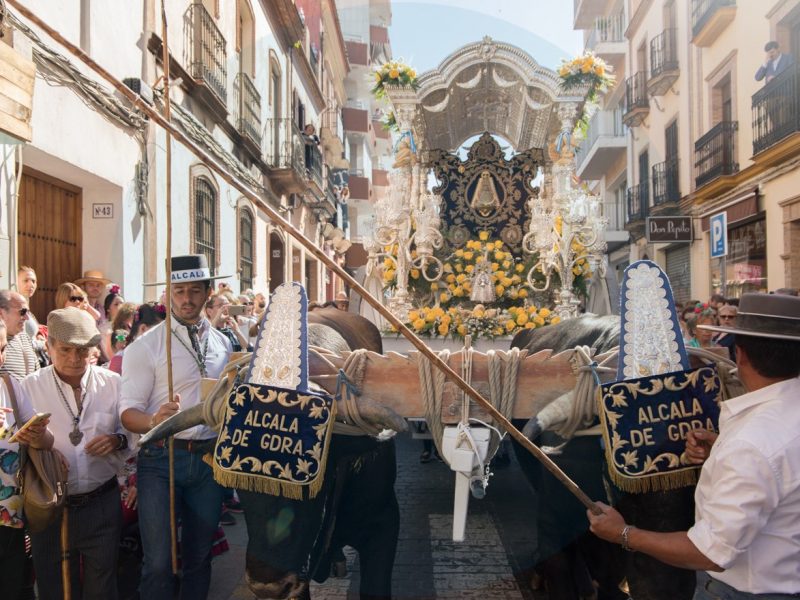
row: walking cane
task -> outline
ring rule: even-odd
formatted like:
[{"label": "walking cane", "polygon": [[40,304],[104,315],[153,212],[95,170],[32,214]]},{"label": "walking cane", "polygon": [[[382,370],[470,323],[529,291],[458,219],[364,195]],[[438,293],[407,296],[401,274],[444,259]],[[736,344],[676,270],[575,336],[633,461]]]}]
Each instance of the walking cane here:
[{"label": "walking cane", "polygon": [[63,600],[71,600],[71,586],[70,563],[70,558],[68,532],[68,508],[64,507],[62,514],[62,519],[60,531],[60,543],[62,559],[62,576]]},{"label": "walking cane", "polygon": [[[171,319],[172,315],[171,282],[172,223],[171,198],[171,132],[166,128],[166,150],[165,155],[166,163],[165,167],[166,175],[166,263],[165,267],[166,277],[166,342],[168,393],[167,402],[172,401],[174,397],[172,358],[172,334]],[[169,499],[172,573],[176,576],[178,572],[177,549],[177,531],[175,497],[174,456],[174,438],[170,437],[168,441],[169,485]],[[170,80],[170,67],[167,32],[168,33],[165,2],[161,2],[162,33],[162,60],[164,91],[164,118],[171,121]]]}]

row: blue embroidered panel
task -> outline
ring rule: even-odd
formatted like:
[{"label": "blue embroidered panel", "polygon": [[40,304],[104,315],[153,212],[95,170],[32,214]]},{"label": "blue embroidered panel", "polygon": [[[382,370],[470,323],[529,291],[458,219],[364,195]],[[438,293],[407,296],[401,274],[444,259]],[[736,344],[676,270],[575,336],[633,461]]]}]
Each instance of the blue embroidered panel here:
[{"label": "blue embroidered panel", "polygon": [[[621,487],[630,491],[643,491],[647,489],[667,489],[693,483],[697,466],[687,462],[685,454],[686,434],[692,429],[705,429],[717,432],[719,418],[720,382],[716,367],[706,366],[695,369],[615,382],[602,385],[599,392],[600,410],[608,463],[612,478]],[[640,483],[625,487],[626,480],[643,479],[672,474],[671,484]]]}]

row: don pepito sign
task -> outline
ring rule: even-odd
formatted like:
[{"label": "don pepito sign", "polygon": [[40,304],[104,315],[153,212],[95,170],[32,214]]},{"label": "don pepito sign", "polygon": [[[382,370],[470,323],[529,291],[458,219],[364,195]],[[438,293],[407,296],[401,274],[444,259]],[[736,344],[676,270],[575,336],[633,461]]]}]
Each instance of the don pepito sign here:
[{"label": "don pepito sign", "polygon": [[648,217],[646,224],[646,239],[650,243],[692,242],[692,219],[688,216],[660,216],[656,217]]}]

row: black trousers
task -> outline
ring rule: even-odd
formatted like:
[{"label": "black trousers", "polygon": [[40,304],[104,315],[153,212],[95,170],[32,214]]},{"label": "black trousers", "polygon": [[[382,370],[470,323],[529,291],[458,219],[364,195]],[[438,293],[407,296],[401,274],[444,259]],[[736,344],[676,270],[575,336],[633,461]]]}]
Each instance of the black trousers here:
[{"label": "black trousers", "polygon": [[25,529],[0,526],[0,580],[2,587],[2,597],[11,600],[18,600],[22,595],[22,591],[26,584],[26,575],[29,575],[25,550]]},{"label": "black trousers", "polygon": [[[117,600],[117,563],[122,524],[122,515],[119,489],[115,486],[79,507],[68,507],[68,532],[70,563],[70,583],[73,600]],[[40,600],[59,600],[63,599],[61,542],[60,538],[62,518],[40,533],[31,534],[33,557]]]}]

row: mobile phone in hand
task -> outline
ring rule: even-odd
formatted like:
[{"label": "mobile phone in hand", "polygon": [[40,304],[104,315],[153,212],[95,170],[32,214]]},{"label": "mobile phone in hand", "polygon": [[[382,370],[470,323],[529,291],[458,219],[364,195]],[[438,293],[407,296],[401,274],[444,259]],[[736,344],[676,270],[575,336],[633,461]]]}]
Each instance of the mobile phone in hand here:
[{"label": "mobile phone in hand", "polygon": [[9,442],[13,443],[18,441],[18,435],[22,432],[26,430],[33,425],[39,423],[44,420],[48,419],[51,415],[51,413],[37,413],[32,417],[20,428],[9,438]]},{"label": "mobile phone in hand", "polygon": [[243,305],[229,305],[228,308],[228,314],[231,316],[240,316],[245,314],[247,307]]}]

